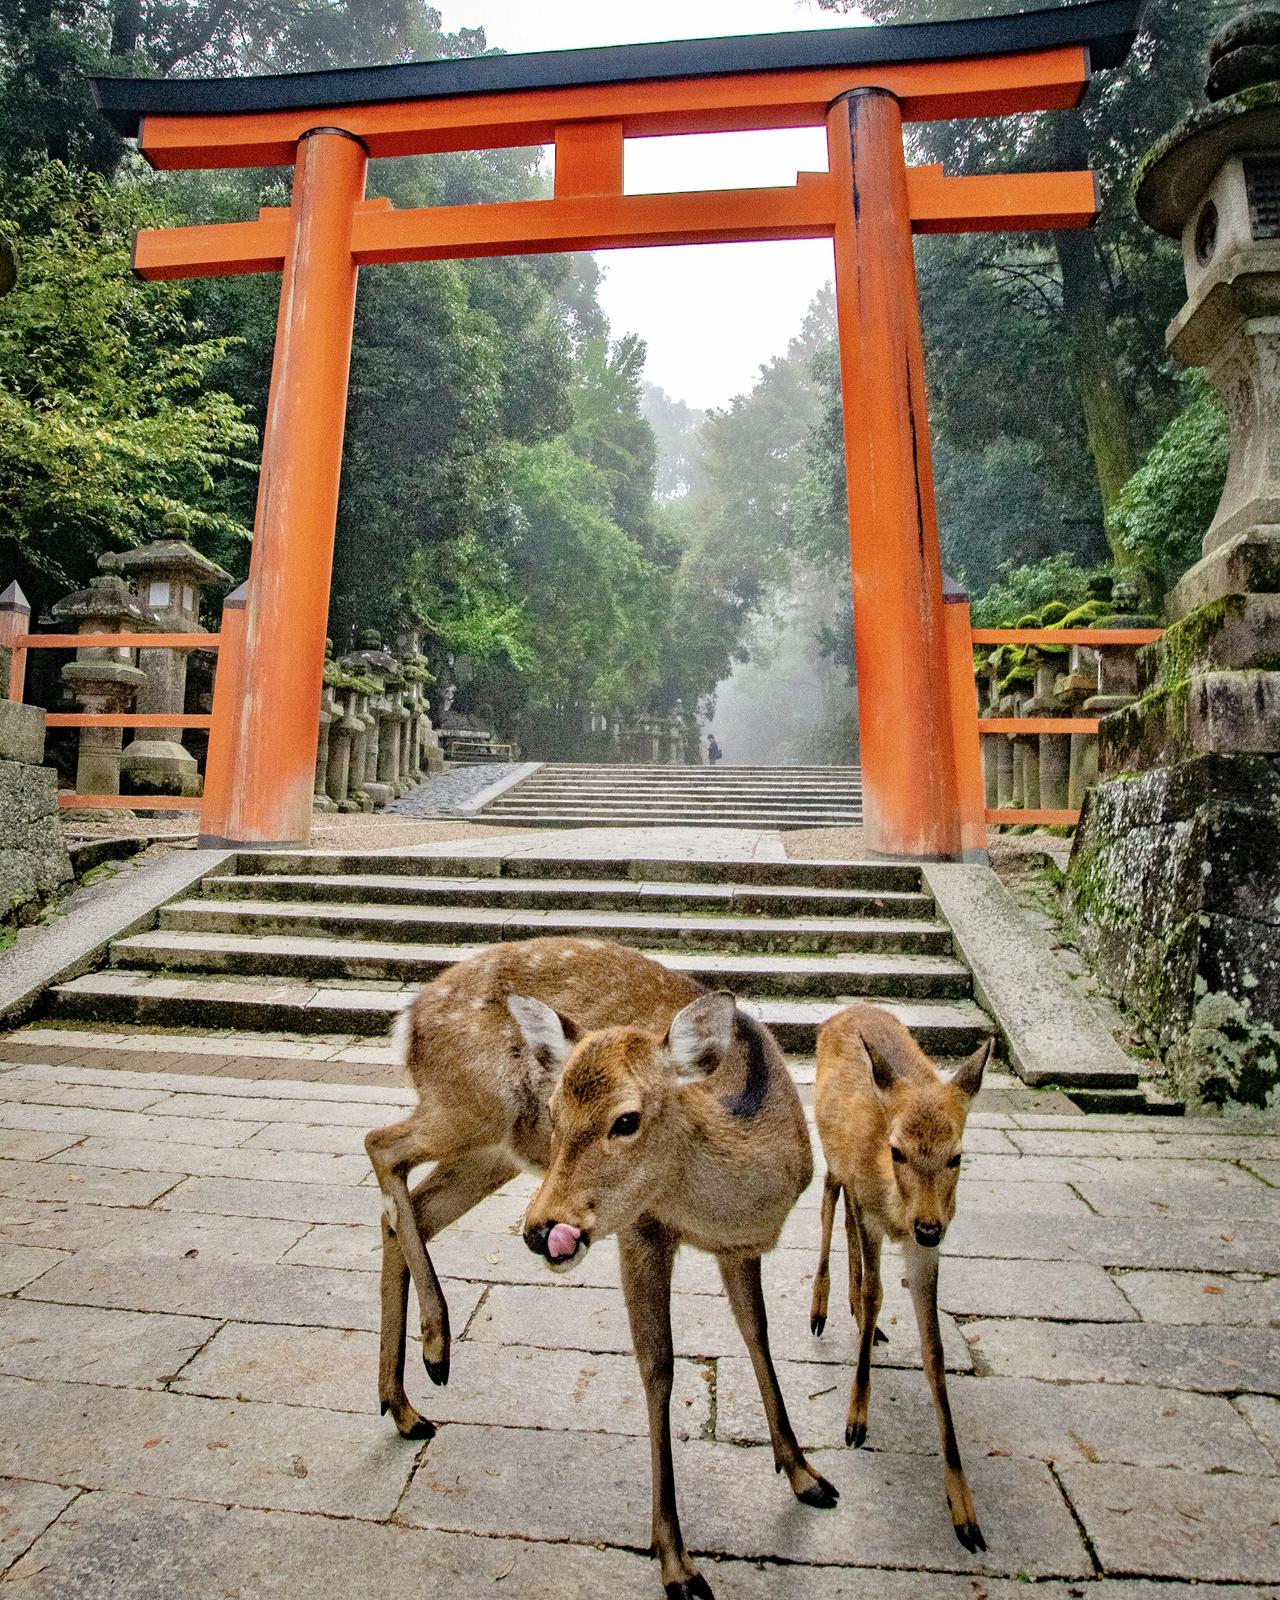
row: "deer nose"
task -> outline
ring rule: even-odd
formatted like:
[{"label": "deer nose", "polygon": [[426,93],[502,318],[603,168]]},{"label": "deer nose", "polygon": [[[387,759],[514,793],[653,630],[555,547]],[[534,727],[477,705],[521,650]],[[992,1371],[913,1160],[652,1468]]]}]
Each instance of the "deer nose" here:
[{"label": "deer nose", "polygon": [[566,1260],[574,1255],[583,1236],[582,1231],[566,1222],[543,1223],[525,1230],[524,1239],[527,1246],[533,1252],[544,1256],[551,1262]]},{"label": "deer nose", "polygon": [[942,1224],[935,1222],[917,1222],[914,1226],[914,1232],[916,1240],[922,1247],[931,1248],[938,1246],[941,1240],[943,1232]]}]

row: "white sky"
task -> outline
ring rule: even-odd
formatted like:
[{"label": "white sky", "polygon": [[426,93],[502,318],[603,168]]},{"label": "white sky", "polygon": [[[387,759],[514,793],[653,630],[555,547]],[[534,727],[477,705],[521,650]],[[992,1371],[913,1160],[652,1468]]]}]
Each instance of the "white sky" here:
[{"label": "white sky", "polygon": [[[677,398],[697,406],[721,405],[752,386],[761,364],[782,351],[797,332],[812,297],[833,274],[829,240],[605,251],[598,258],[606,273],[600,296],[616,335],[634,330],[648,341],[647,376]],[[436,0],[448,31],[483,25],[490,45],[521,52],[704,36],[790,31],[839,25],[841,18],[819,10],[812,0],[649,0],[637,6],[611,0]],[[790,185],[799,170],[824,170],[827,164],[823,129],[628,141],[626,185],[628,192]]]}]

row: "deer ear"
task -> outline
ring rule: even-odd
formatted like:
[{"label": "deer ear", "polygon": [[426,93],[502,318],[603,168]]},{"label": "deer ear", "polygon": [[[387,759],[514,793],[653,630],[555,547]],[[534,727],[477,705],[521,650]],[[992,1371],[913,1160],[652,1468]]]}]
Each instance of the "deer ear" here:
[{"label": "deer ear", "polygon": [[988,1037],[978,1049],[961,1063],[951,1075],[948,1081],[970,1099],[976,1096],[981,1086],[985,1069],[994,1051],[995,1041],[994,1037]]},{"label": "deer ear", "polygon": [[861,1043],[869,1064],[874,1084],[878,1091],[883,1094],[889,1093],[900,1078],[908,1074],[913,1063],[908,1056],[896,1049],[894,1040],[881,1037],[874,1040],[860,1033]]},{"label": "deer ear", "polygon": [[562,1016],[541,1000],[512,994],[506,1001],[507,1008],[519,1028],[529,1050],[542,1062],[563,1065],[571,1052],[572,1046],[581,1036],[581,1031],[571,1019]]},{"label": "deer ear", "polygon": [[736,1004],[734,995],[726,990],[701,996],[682,1009],[672,1020],[665,1043],[679,1082],[689,1083],[710,1075],[732,1048],[736,1030]]}]

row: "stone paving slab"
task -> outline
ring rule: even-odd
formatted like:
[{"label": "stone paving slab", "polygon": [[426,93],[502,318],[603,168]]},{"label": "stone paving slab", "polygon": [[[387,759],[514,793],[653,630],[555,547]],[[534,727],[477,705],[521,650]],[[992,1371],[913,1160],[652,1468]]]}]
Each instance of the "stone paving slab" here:
[{"label": "stone paving slab", "polygon": [[[229,1228],[225,1216],[163,1210],[0,1199],[0,1245],[35,1245],[62,1254],[83,1250],[123,1252],[133,1255],[160,1255],[274,1262],[281,1259],[306,1233],[309,1225],[304,1221],[244,1217]],[[365,1209],[366,1217],[378,1208],[372,1199]]]},{"label": "stone paving slab", "polygon": [[1280,1480],[1253,1480],[1246,1495],[1233,1477],[1100,1464],[1064,1467],[1061,1479],[1089,1531],[1091,1541],[1107,1571],[1156,1575],[1175,1572],[1206,1580],[1253,1582],[1272,1580],[1280,1562]]},{"label": "stone paving slab", "polygon": [[[942,1571],[1025,1572],[1034,1576],[1089,1574],[1092,1568],[1067,1506],[1047,1469],[1038,1462],[986,1459],[973,1464],[969,1476],[991,1550],[985,1558],[970,1557],[954,1538],[942,1493],[941,1470],[921,1472],[919,1456],[819,1451],[813,1464],[839,1488],[842,1503],[834,1513],[816,1512],[797,1503],[774,1472],[771,1451],[684,1440],[674,1453],[683,1529],[691,1550],[851,1566],[916,1566]],[[442,1428],[402,1501],[398,1518],[411,1525],[549,1540],[577,1539],[609,1544],[644,1545],[649,1527],[648,1446],[640,1439],[516,1429]],[[525,1484],[559,1484],[564,1494],[528,1496]]]},{"label": "stone paving slab", "polygon": [[159,1388],[188,1362],[218,1328],[217,1320],[39,1303],[14,1299],[5,1303],[0,1321],[0,1372],[9,1376],[41,1380],[51,1379],[129,1388]]},{"label": "stone paving slab", "polygon": [[968,1322],[963,1331],[984,1370],[995,1373],[1080,1383],[1158,1385],[1210,1393],[1254,1392],[1280,1396],[1280,1331],[1228,1328],[1216,1329],[1167,1327],[1139,1324],[1059,1324],[1020,1320]]},{"label": "stone paving slab", "polygon": [[1173,1157],[1180,1159],[1212,1158],[1220,1160],[1280,1158],[1280,1137],[1261,1135],[1234,1135],[1224,1130],[1197,1134],[1181,1127],[1171,1132],[1167,1125],[1161,1130],[1096,1131],[1091,1119],[1084,1127],[1067,1130],[1017,1130],[1009,1135],[1014,1146],[1026,1154],[1086,1157],[1110,1156],[1128,1160]]},{"label": "stone paving slab", "polygon": [[[948,1391],[965,1461],[984,1456],[1037,1459],[1059,1463],[1104,1461],[1269,1475],[1275,1466],[1247,1422],[1225,1398],[1156,1387],[1052,1383],[1028,1379],[955,1375],[948,1378]],[[938,1428],[928,1387],[921,1374],[890,1369],[874,1373],[866,1449],[938,1455]],[[779,1375],[797,1433],[806,1448],[841,1448],[852,1376],[812,1363],[779,1363]],[[726,1441],[766,1443],[768,1438],[750,1362],[735,1356],[716,1363],[716,1438]]]},{"label": "stone paving slab", "polygon": [[[1226,1232],[1235,1224],[1271,1223],[1280,1220],[1280,1189],[1266,1187],[1260,1182],[1241,1184],[1233,1178],[1225,1182],[1204,1181],[1201,1163],[1187,1163],[1184,1178],[1176,1172],[1160,1176],[1148,1176],[1148,1162],[1128,1164],[1124,1178],[1115,1179],[1083,1178],[1072,1186],[1090,1209],[1101,1216],[1184,1218],[1221,1221]],[[1222,1163],[1222,1171],[1241,1171]]]},{"label": "stone paving slab", "polygon": [[0,1295],[12,1294],[24,1288],[67,1257],[63,1251],[46,1248],[35,1248],[22,1244],[0,1243]]},{"label": "stone paving slab", "polygon": [[371,1173],[365,1154],[297,1151],[278,1152],[184,1144],[166,1139],[159,1141],[87,1137],[73,1148],[53,1154],[46,1164],[52,1169],[64,1164],[90,1164],[102,1168],[114,1167],[138,1174],[165,1169],[171,1178],[170,1189],[187,1177],[226,1177],[255,1182],[359,1186]]},{"label": "stone paving slab", "polygon": [[60,1488],[56,1485],[0,1476],[0,1576],[8,1570],[76,1497],[77,1490]]},{"label": "stone paving slab", "polygon": [[153,1116],[141,1112],[105,1110],[88,1107],[14,1103],[0,1104],[0,1127],[35,1130],[53,1133],[157,1139],[161,1138],[222,1147],[241,1144],[266,1124],[227,1121],[211,1116],[166,1117],[162,1123]]},{"label": "stone paving slab", "polygon": [[1264,1278],[1254,1272],[1236,1275],[1136,1270],[1118,1273],[1114,1282],[1146,1322],[1185,1325],[1240,1326],[1280,1329],[1280,1277]]},{"label": "stone paving slab", "polygon": [[1280,1469],[1280,1400],[1273,1397],[1253,1395],[1241,1395],[1234,1401],[1235,1407],[1249,1422],[1255,1434],[1267,1449],[1276,1465]]},{"label": "stone paving slab", "polygon": [[71,1200],[82,1203],[121,1206],[147,1206],[180,1181],[183,1174],[176,1172],[116,1169],[69,1163],[55,1158],[41,1162],[16,1160],[0,1161],[0,1197],[53,1201]]},{"label": "stone paving slab", "polygon": [[[482,1345],[470,1339],[455,1345],[454,1367],[447,1388],[432,1388],[419,1369],[407,1377],[421,1408],[433,1421],[505,1425],[516,1417],[524,1427],[648,1436],[648,1422],[642,1387],[633,1355],[584,1355],[580,1352]],[[346,1330],[277,1327],[227,1323],[172,1385],[180,1392],[377,1415],[377,1335]],[[680,1437],[700,1437],[711,1427],[711,1370],[690,1360],[677,1361],[671,1424]],[[450,1295],[452,1315],[462,1310]],[[393,1434],[389,1420],[379,1428]],[[1236,1418],[1247,1437],[1249,1426]]]},{"label": "stone paving slab", "polygon": [[415,1450],[394,1434],[370,1428],[364,1419],[333,1411],[218,1400],[153,1391],[0,1378],[0,1454],[15,1474],[88,1487],[124,1489],[168,1496],[384,1519],[394,1511],[414,1463]]},{"label": "stone paving slab", "polygon": [[[380,1210],[379,1198],[357,1183],[342,1184],[319,1181],[282,1181],[213,1177],[190,1177],[173,1188],[160,1203],[170,1210],[213,1214],[224,1218],[253,1219],[279,1218],[310,1224],[359,1224],[359,1247],[338,1252],[338,1259],[326,1263],[315,1245],[297,1258],[304,1265],[339,1265],[348,1267],[366,1263],[350,1259],[351,1255],[380,1257],[380,1236],[376,1228]],[[244,1222],[236,1221],[233,1228],[237,1232]],[[376,1260],[367,1265],[376,1271]]]}]

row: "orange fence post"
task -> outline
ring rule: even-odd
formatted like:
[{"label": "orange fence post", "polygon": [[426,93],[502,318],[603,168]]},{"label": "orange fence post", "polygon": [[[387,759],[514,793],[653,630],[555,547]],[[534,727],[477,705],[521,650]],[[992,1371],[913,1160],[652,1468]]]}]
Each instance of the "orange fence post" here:
[{"label": "orange fence post", "polygon": [[360,141],[339,129],[322,126],[305,135],[298,145],[293,196],[294,234],[284,269],[245,615],[240,693],[232,714],[236,784],[216,827],[212,804],[201,832],[228,843],[284,844],[306,842],[310,832],[328,607],[352,339],[357,271],[352,254],[352,219],[364,191],[368,155]]},{"label": "orange fence post", "polygon": [[219,637],[220,643],[214,686],[203,793],[200,809],[198,845],[203,848],[220,845],[227,840],[236,765],[236,745],[242,689],[247,584],[242,583],[224,598]]},{"label": "orange fence post", "polygon": [[828,118],[830,169],[838,190],[835,236],[836,293],[846,449],[865,826],[868,847],[884,855],[954,859],[962,850],[942,584],[901,112],[891,93],[856,90],[833,103]]},{"label": "orange fence post", "polygon": [[959,811],[961,856],[963,860],[987,860],[986,802],[978,715],[979,709],[973,662],[970,607],[967,592],[959,585],[944,577],[944,623],[946,631],[952,726]]}]

